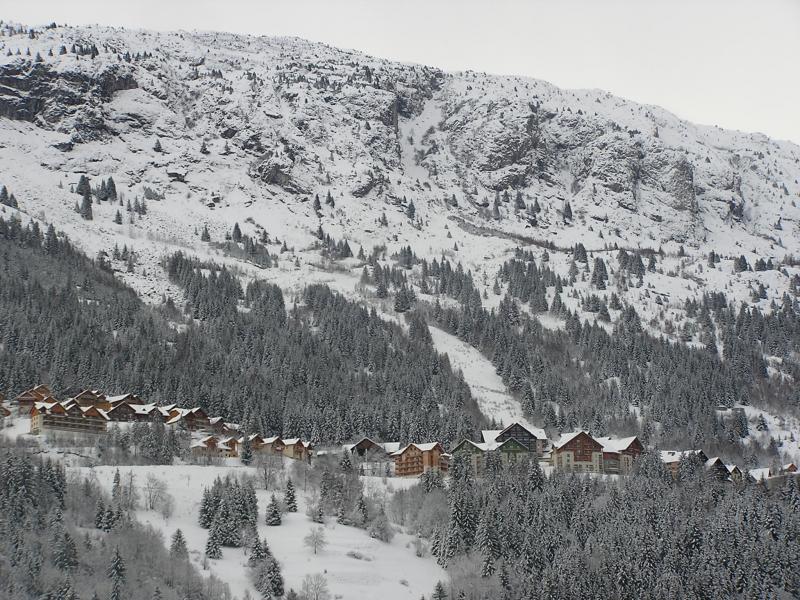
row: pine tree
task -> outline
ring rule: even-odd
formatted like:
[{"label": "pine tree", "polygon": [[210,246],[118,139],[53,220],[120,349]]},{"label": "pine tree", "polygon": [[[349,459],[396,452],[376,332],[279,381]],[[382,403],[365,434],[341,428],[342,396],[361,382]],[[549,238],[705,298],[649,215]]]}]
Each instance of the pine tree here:
[{"label": "pine tree", "polygon": [[245,434],[240,454],[240,458],[241,462],[245,465],[249,465],[253,459],[253,455],[252,444],[249,436]]},{"label": "pine tree", "polygon": [[106,191],[107,199],[112,202],[116,202],[118,198],[115,182],[113,178],[110,175],[106,183]]},{"label": "pine tree", "polygon": [[173,558],[184,558],[188,557],[188,551],[185,539],[182,533],[181,529],[177,529],[171,538],[170,553]]},{"label": "pine tree", "polygon": [[55,565],[60,569],[66,571],[72,571],[78,566],[78,560],[77,549],[73,539],[66,531],[57,541],[53,559]]},{"label": "pine tree", "polygon": [[405,213],[408,218],[413,221],[414,217],[415,219],[416,210],[415,206],[412,199],[412,201],[410,201],[406,209]]},{"label": "pine tree", "polygon": [[125,582],[126,574],[126,567],[123,559],[119,552],[119,548],[115,546],[114,554],[106,573],[112,582],[112,591],[110,596],[110,600],[120,600],[122,596],[122,588]]},{"label": "pine tree", "polygon": [[278,562],[273,558],[267,562],[267,576],[269,580],[272,595],[279,598],[284,595],[284,582]]},{"label": "pine tree", "polygon": [[242,234],[238,223],[237,221],[234,225],[232,233],[232,239],[235,243],[239,243],[242,239]]},{"label": "pine tree", "polygon": [[98,499],[95,515],[94,524],[97,529],[102,529],[104,524],[106,510],[104,505],[101,499]]},{"label": "pine tree", "polygon": [[155,143],[153,147],[153,150],[158,153],[164,152],[159,138],[157,138]]},{"label": "pine tree", "polygon": [[88,187],[84,191],[82,198],[80,209],[80,214],[83,219],[88,220],[93,220],[92,204],[91,193]]},{"label": "pine tree", "polygon": [[207,225],[204,225],[203,230],[201,234],[201,238],[200,238],[202,242],[210,242],[211,240],[210,234],[208,230]]},{"label": "pine tree", "polygon": [[445,590],[443,583],[439,580],[436,585],[432,596],[432,600],[447,600],[448,596]]},{"label": "pine tree", "polygon": [[284,503],[286,507],[287,512],[297,512],[298,508],[296,499],[294,486],[291,478],[287,479],[285,494],[284,497]]},{"label": "pine tree", "polygon": [[119,210],[117,210],[114,219],[114,223],[120,225],[123,223],[122,216]]},{"label": "pine tree", "polygon": [[563,216],[565,223],[569,221],[572,221],[573,215],[571,207],[569,202],[566,202],[564,206],[563,212]]},{"label": "pine tree", "polygon": [[280,508],[278,504],[277,500],[274,494],[273,494],[269,505],[267,509],[266,520],[266,524],[270,526],[277,526],[281,525],[281,515]]},{"label": "pine tree", "polygon": [[222,558],[220,535],[218,526],[214,526],[210,530],[205,549],[206,556],[210,559],[218,559]]}]

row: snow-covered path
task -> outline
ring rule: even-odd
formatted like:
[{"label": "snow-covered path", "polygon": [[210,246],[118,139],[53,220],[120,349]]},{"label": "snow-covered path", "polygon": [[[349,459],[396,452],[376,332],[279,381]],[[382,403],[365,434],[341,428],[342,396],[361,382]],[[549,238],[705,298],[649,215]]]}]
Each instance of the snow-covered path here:
[{"label": "snow-covered path", "polygon": [[522,405],[511,396],[502,380],[489,360],[473,347],[454,336],[434,326],[428,326],[435,346],[440,353],[447,354],[454,369],[461,370],[482,413],[489,418],[493,418],[504,426],[516,421],[526,425],[530,425],[523,417]]}]

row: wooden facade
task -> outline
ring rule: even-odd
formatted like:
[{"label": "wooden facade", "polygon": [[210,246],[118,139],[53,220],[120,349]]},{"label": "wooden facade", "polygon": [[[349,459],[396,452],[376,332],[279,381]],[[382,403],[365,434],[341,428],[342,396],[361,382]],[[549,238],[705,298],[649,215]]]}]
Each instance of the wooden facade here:
[{"label": "wooden facade", "polygon": [[[493,441],[500,443],[504,442],[510,439],[514,439],[528,449],[529,452],[534,453],[541,457],[547,449],[547,439],[543,430],[532,430],[525,427],[519,423],[515,422],[499,432]],[[484,440],[485,443],[491,440]]]},{"label": "wooden facade", "polygon": [[201,439],[195,442],[191,446],[191,454],[196,457],[219,458],[228,458],[238,456],[238,440],[230,437],[222,438],[212,435]]},{"label": "wooden facade", "polygon": [[447,472],[449,465],[448,456],[439,442],[419,444],[413,443],[393,454],[395,461],[395,475],[399,477],[408,476],[417,476],[429,471]]},{"label": "wooden facade", "polygon": [[601,437],[594,439],[603,446],[603,472],[609,474],[618,474],[627,475],[632,472],[634,462],[641,454],[644,450],[644,447],[636,436],[621,438]]},{"label": "wooden facade", "polygon": [[106,432],[108,417],[103,410],[93,406],[82,407],[74,403],[36,403],[31,411],[30,433],[36,435],[49,431],[59,431],[86,434],[100,434]]},{"label": "wooden facade", "polygon": [[87,390],[82,390],[79,394],[67,400],[69,402],[73,402],[83,407],[94,406],[104,410],[111,408],[111,404],[107,400],[106,395],[97,390]]},{"label": "wooden facade", "polygon": [[10,417],[12,413],[11,412],[10,410],[1,404],[0,405],[0,419],[3,419],[7,417]]},{"label": "wooden facade", "polygon": [[560,440],[554,443],[552,454],[553,467],[557,470],[567,472],[584,472],[603,473],[603,446],[586,431],[579,431],[563,435]]},{"label": "wooden facade", "polygon": [[283,454],[288,457],[293,459],[310,461],[312,448],[310,443],[300,440],[300,438],[291,438],[289,439],[284,439],[283,442],[284,446],[283,450]]},{"label": "wooden facade", "polygon": [[530,446],[524,445],[514,437],[510,437],[499,443],[475,442],[465,439],[452,449],[452,456],[462,455],[466,456],[474,475],[479,477],[483,475],[491,455],[496,456],[504,467],[522,460],[527,460],[536,454],[530,450]]},{"label": "wooden facade", "polygon": [[705,464],[708,460],[708,458],[702,450],[686,450],[682,451],[661,451],[661,459],[674,479],[678,479],[680,461],[695,456],[698,463]]},{"label": "wooden facade", "polygon": [[12,400],[12,406],[16,405],[18,415],[29,415],[35,403],[40,402],[55,402],[49,387],[43,384],[41,384],[23,392]]},{"label": "wooden facade", "polygon": [[112,405],[106,412],[110,420],[116,422],[134,422],[139,420],[139,416],[136,410],[130,405],[124,402],[123,402]]}]

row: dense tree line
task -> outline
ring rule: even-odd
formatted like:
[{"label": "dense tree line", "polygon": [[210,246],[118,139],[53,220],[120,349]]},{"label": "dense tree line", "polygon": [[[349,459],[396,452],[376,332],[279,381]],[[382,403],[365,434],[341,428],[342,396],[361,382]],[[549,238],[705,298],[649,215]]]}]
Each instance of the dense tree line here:
[{"label": "dense tree line", "polygon": [[[229,599],[229,590],[215,578],[201,576],[190,563],[187,555],[167,552],[159,532],[140,525],[128,516],[128,508],[121,502],[110,499],[88,478],[67,478],[62,466],[54,462],[34,458],[20,449],[0,448],[0,596],[7,600],[89,600],[93,598],[123,598],[130,600]],[[115,507],[103,510],[102,518],[97,525],[96,507]]]},{"label": "dense tree line", "polygon": [[[720,418],[715,408],[758,399],[784,408],[800,404],[800,394],[780,378],[769,378],[764,353],[781,357],[784,371],[796,378],[798,367],[792,356],[800,347],[798,307],[788,296],[767,315],[754,307],[728,308],[722,296],[707,296],[687,313],[696,320],[695,329],[706,347],[700,348],[675,343],[647,334],[635,309],[621,304],[615,294],[611,294],[611,309],[618,310],[611,333],[599,323],[582,322],[561,300],[564,281],[528,253],[521,252],[502,266],[497,278],[505,284],[506,294],[497,311],[485,309],[470,274],[445,262],[436,265],[439,277],[430,288],[459,300],[460,307],[444,307],[437,301],[430,313],[438,325],[481,350],[491,360],[511,391],[519,395],[528,417],[552,430],[563,431],[586,428],[597,434],[638,434],[647,442],[704,447],[740,458],[745,451],[740,443],[742,428]],[[581,300],[585,308],[597,313],[599,322],[610,320],[609,305],[592,293]],[[566,321],[564,330],[547,330],[528,314],[547,311]],[[637,259],[626,254],[626,268],[637,274],[641,272]],[[596,283],[605,282],[609,273],[598,264]],[[747,449],[748,458],[755,464],[755,445]],[[421,275],[436,278],[434,268]],[[634,416],[638,411],[644,417],[641,421]],[[547,294],[554,296],[548,308]],[[779,448],[771,447],[772,458]],[[519,303],[527,303],[528,312]]]},{"label": "dense tree line", "polygon": [[445,488],[424,482],[407,491],[398,492],[393,499],[393,512],[402,516],[407,526],[430,539],[432,554],[450,571],[451,584],[439,586],[439,597],[468,600],[538,598],[564,599],[579,598],[661,599],[684,598],[788,598],[800,595],[800,576],[795,566],[800,554],[796,541],[800,533],[800,478],[790,478],[772,490],[761,484],[733,484],[720,482],[692,459],[681,461],[679,481],[673,481],[655,452],[641,457],[637,474],[623,480],[604,480],[585,476],[556,474],[545,478],[536,463],[523,462],[505,469],[497,460],[478,483],[461,459],[453,461],[451,484]]},{"label": "dense tree line", "polygon": [[224,268],[185,257],[179,253],[164,261],[169,276],[185,290],[189,320],[169,302],[157,310],[144,305],[132,290],[76,250],[51,227],[43,234],[38,227],[0,219],[0,387],[9,398],[41,381],[49,382],[58,394],[73,388],[100,388],[112,393],[132,390],[149,400],[184,405],[187,398],[215,415],[244,424],[248,431],[302,436],[315,442],[343,441],[361,434],[401,441],[450,440],[475,435],[483,420],[465,382],[433,348],[424,323],[414,317],[414,337],[407,336],[401,327],[319,285],[307,287],[293,309],[287,310],[280,288],[263,282],[251,282],[243,289],[238,279]]}]

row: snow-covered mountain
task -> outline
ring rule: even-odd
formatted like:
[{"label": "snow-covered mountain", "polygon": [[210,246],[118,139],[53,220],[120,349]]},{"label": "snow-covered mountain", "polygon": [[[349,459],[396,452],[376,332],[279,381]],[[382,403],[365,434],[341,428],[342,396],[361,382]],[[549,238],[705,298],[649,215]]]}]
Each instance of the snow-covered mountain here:
[{"label": "snow-covered mountain", "polygon": [[[409,244],[421,258],[446,254],[469,270],[495,303],[491,290],[498,267],[520,245],[541,253],[549,245],[550,267],[566,274],[575,242],[608,259],[616,255],[616,247],[665,251],[646,287],[615,290],[659,325],[668,319],[680,324],[684,300],[713,289],[748,303],[760,283],[766,287],[762,307],[798,285],[791,255],[800,255],[800,146],[766,137],[687,123],[659,107],[640,105],[597,90],[562,90],[543,81],[470,72],[448,73],[432,67],[397,63],[298,39],[183,32],[161,33],[92,26],[46,28],[29,34],[6,28],[0,44],[0,180],[16,196],[20,212],[63,229],[91,255],[127,245],[139,254],[136,269],[118,274],[148,299],[157,302],[170,287],[158,260],[175,248],[237,265],[245,273],[277,281],[289,290],[319,279],[354,294],[361,267],[346,262],[332,273],[312,248],[318,228],[367,251],[386,245],[388,256]],[[205,225],[213,242],[223,240],[237,222],[243,233],[288,244],[275,269],[262,269],[200,240]],[[83,174],[95,185],[112,176],[123,204],[146,198],[148,212],[139,217],[113,202],[93,206],[94,220],[84,220],[74,211],[79,196],[71,192]],[[770,259],[782,269],[735,272],[733,260],[743,254],[752,267],[757,258]],[[724,259],[710,269],[705,257],[713,250]]]}]

